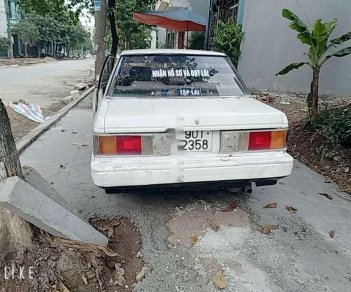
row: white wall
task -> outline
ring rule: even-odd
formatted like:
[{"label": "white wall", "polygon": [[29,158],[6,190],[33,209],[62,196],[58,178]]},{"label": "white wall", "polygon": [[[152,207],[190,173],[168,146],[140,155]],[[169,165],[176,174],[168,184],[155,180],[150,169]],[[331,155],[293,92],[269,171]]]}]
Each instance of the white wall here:
[{"label": "white wall", "polygon": [[5,5],[4,0],[0,0],[0,37],[7,37],[7,19],[5,9]]},{"label": "white wall", "polygon": [[[288,28],[289,21],[281,16],[281,9],[286,8],[291,9],[305,21],[307,25],[311,25],[317,17],[327,21],[338,18],[338,25],[331,37],[337,37],[351,30],[351,0],[245,0],[243,24],[243,30],[246,34],[242,47],[242,54],[238,68],[244,80],[250,88],[261,89],[271,89],[281,91],[308,92],[311,79],[311,71],[308,67],[293,71],[284,76],[275,77],[276,73],[292,62],[300,62],[306,60],[306,56],[302,55],[306,52],[306,46],[300,43],[296,37],[296,32]],[[351,96],[351,55],[341,58],[334,58],[329,60],[321,70],[321,94],[336,95],[343,95]],[[351,40],[347,45],[351,47]]]},{"label": "white wall", "polygon": [[154,30],[152,30],[151,33],[151,44],[150,48],[152,49],[156,49],[157,45],[157,32]]},{"label": "white wall", "polygon": [[158,47],[163,46],[166,42],[166,34],[167,30],[165,28],[157,27],[157,37],[158,41],[157,45]]}]

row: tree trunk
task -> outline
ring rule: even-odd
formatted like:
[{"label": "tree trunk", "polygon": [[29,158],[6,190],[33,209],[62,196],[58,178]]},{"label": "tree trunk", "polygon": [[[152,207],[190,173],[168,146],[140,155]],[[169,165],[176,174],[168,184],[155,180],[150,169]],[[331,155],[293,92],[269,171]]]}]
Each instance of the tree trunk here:
[{"label": "tree trunk", "polygon": [[105,58],[105,46],[106,24],[106,0],[102,0],[101,3],[101,11],[96,11],[95,14],[95,42],[97,49],[96,53],[95,70],[95,77],[100,74],[100,73],[102,69]]},{"label": "tree trunk", "polygon": [[51,43],[51,57],[54,58],[55,58],[54,47],[54,40],[52,40]]},{"label": "tree trunk", "polygon": [[28,58],[28,45],[29,44],[25,43],[25,58]]},{"label": "tree trunk", "polygon": [[111,34],[112,40],[111,51],[111,55],[115,56],[117,55],[118,43],[119,41],[117,32],[116,19],[115,11],[116,5],[116,0],[108,0],[108,16],[110,24]]},{"label": "tree trunk", "polygon": [[[23,179],[24,177],[22,171],[20,162],[10,125],[9,119],[5,108],[0,98],[0,191],[3,184],[7,177],[17,176]],[[0,252],[9,251],[21,247],[27,247],[31,246],[32,230],[30,224],[18,216],[11,213],[7,210],[3,208],[0,208]]]},{"label": "tree trunk", "polygon": [[313,79],[311,85],[311,97],[310,95],[311,101],[310,118],[311,120],[315,119],[318,115],[318,110],[319,90],[319,79],[320,69],[319,67],[313,69]]},{"label": "tree trunk", "polygon": [[38,42],[37,47],[37,58],[40,58],[40,46]]},{"label": "tree trunk", "polygon": [[125,31],[125,49],[128,50],[130,49],[130,42],[129,31],[128,26]]}]

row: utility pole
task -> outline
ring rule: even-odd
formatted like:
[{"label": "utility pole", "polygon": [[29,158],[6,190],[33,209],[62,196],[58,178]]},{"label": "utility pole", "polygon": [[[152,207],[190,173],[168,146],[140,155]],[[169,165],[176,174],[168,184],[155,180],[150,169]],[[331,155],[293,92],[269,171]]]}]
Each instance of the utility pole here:
[{"label": "utility pole", "polygon": [[102,69],[105,57],[105,46],[106,24],[106,0],[94,0],[95,4],[95,39],[94,41],[96,49],[95,73],[95,78],[99,75]]},{"label": "utility pole", "polygon": [[11,60],[13,57],[13,49],[12,34],[11,30],[10,13],[10,9],[9,0],[4,0],[5,6],[5,10],[7,25],[7,30],[9,46],[8,49],[8,56]]},{"label": "utility pole", "polygon": [[211,28],[212,20],[212,16],[213,10],[212,12],[213,4],[213,0],[209,0],[209,5],[208,20],[207,27],[206,25],[205,38],[204,49],[207,50],[211,49],[210,48],[210,42],[211,34],[212,26]]}]

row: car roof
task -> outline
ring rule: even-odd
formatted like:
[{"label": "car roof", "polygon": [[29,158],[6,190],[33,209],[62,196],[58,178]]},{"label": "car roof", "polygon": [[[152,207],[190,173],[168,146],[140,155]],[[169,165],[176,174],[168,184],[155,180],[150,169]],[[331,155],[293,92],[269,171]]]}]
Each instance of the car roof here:
[{"label": "car roof", "polygon": [[216,56],[226,56],[224,53],[211,51],[201,50],[178,49],[140,49],[138,50],[126,50],[121,53],[121,56],[130,55],[153,55],[158,54],[162,55],[169,54],[174,54],[195,55]]}]

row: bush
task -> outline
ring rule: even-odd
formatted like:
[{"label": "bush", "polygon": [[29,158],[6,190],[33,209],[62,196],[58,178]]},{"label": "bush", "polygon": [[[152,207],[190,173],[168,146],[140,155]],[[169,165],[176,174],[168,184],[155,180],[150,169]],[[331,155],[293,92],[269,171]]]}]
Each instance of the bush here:
[{"label": "bush", "polygon": [[7,57],[8,55],[9,42],[7,38],[1,37],[0,38],[0,57]]},{"label": "bush", "polygon": [[1,52],[3,50],[7,50],[9,46],[9,42],[7,38],[4,37],[0,37],[0,48]]},{"label": "bush", "polygon": [[329,158],[333,156],[335,151],[335,146],[342,145],[346,147],[351,147],[351,107],[346,107],[348,108],[343,108],[326,110],[321,112],[317,118],[312,121],[311,126],[313,130],[317,132],[320,136],[322,140],[322,145],[317,149],[320,154],[322,159],[325,157]]},{"label": "bush", "polygon": [[200,50],[204,49],[205,33],[203,32],[192,32],[189,42],[189,48],[191,49]]},{"label": "bush", "polygon": [[222,52],[227,54],[231,60],[233,64],[237,67],[239,59],[241,54],[240,47],[241,43],[244,38],[244,32],[242,32],[241,25],[237,24],[232,21],[224,22],[218,21],[216,28],[214,30],[214,36],[212,40],[212,49],[216,51]]}]

